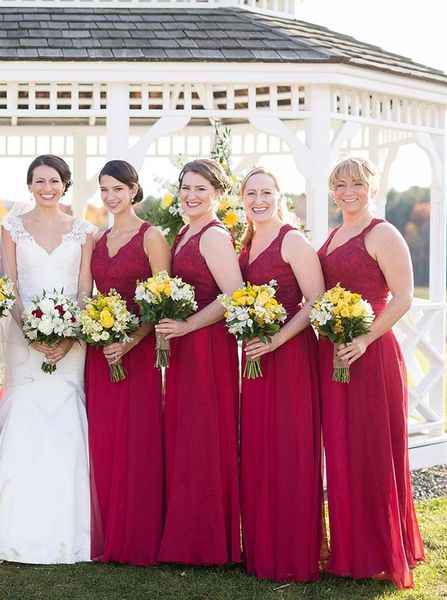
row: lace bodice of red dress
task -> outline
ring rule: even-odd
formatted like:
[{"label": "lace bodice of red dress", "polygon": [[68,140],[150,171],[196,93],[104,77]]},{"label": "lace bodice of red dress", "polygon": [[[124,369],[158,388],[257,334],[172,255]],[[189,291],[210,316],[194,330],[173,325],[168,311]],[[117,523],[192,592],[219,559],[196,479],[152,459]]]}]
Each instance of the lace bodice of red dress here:
[{"label": "lace bodice of red dress", "polygon": [[297,229],[290,225],[285,223],[281,228],[277,236],[266,249],[262,252],[250,263],[250,251],[251,245],[246,246],[242,251],[240,255],[239,261],[244,281],[257,285],[266,284],[272,279],[277,281],[276,298],[283,306],[287,312],[288,318],[297,313],[301,306],[303,295],[290,265],[283,260],[281,254],[281,247],[284,236],[291,230]]},{"label": "lace bodice of red dress", "polygon": [[198,306],[198,310],[200,310],[215,300],[218,295],[221,291],[216,282],[204,258],[200,252],[200,239],[202,234],[211,227],[220,227],[226,231],[226,228],[218,220],[213,220],[202,228],[201,230],[189,238],[187,242],[177,250],[178,246],[189,229],[189,224],[178,234],[174,241],[172,248],[172,269],[173,275],[180,277],[184,281],[194,286],[195,292],[195,296]]},{"label": "lace bodice of red dress", "polygon": [[113,257],[108,256],[107,239],[110,229],[106,231],[97,243],[91,261],[91,269],[98,291],[105,294],[113,287],[127,302],[127,308],[137,315],[139,312],[138,305],[133,300],[135,293],[136,281],[146,279],[152,276],[152,273],[148,258],[144,250],[144,234],[152,225],[146,222],[141,224],[139,231],[130,239],[128,243],[121,247]]},{"label": "lace bodice of red dress", "polygon": [[338,228],[333,231],[318,253],[324,275],[326,289],[330,289],[339,282],[346,289],[356,293],[360,293],[372,306],[376,311],[382,309],[386,305],[389,293],[389,288],[377,261],[372,258],[365,247],[365,235],[377,225],[384,222],[382,219],[374,218],[358,235],[354,236],[327,254],[327,249]]}]

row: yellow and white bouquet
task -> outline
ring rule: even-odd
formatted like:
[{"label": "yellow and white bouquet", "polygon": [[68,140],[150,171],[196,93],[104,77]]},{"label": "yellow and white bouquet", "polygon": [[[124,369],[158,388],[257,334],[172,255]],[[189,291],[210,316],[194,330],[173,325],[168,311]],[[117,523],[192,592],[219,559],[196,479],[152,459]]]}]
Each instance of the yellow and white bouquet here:
[{"label": "yellow and white bouquet", "polygon": [[14,304],[15,300],[14,289],[14,285],[11,279],[7,275],[3,275],[0,279],[0,318],[6,315],[11,308]]},{"label": "yellow and white bouquet", "polygon": [[[87,343],[96,347],[108,345],[114,343],[127,343],[133,339],[129,335],[139,328],[139,319],[128,310],[126,302],[115,289],[111,289],[107,295],[99,293],[93,298],[84,297],[85,307],[80,313],[81,336]],[[127,375],[121,362],[110,366],[110,377],[112,382],[123,381]]]},{"label": "yellow and white bouquet", "polygon": [[[79,338],[80,324],[79,320],[80,310],[77,302],[67,297],[61,292],[54,291],[52,292],[43,291],[42,295],[37,295],[33,298],[31,303],[25,310],[22,316],[23,330],[25,336],[30,344],[35,341],[42,342],[50,346],[66,338],[75,339]],[[41,366],[43,372],[51,374],[56,370],[56,365],[48,362],[44,359]]]},{"label": "yellow and white bouquet", "polygon": [[[162,270],[152,277],[143,282],[138,281],[136,286],[135,299],[140,308],[140,316],[143,323],[150,322],[157,324],[161,319],[166,318],[184,320],[194,312],[197,308],[193,286],[184,282],[178,277],[170,277],[167,271]],[[155,366],[159,368],[164,367],[169,367],[170,345],[164,334],[156,332],[156,348],[157,352]]]},{"label": "yellow and white bouquet", "polygon": [[[260,285],[253,285],[249,283],[237,290],[230,296],[223,294],[219,295],[218,299],[226,309],[225,315],[227,329],[240,341],[249,341],[257,337],[266,344],[275,333],[279,331],[280,325],[285,319],[287,314],[284,308],[275,298],[275,288],[277,284],[275,280],[271,280],[268,284]],[[262,372],[259,359],[247,359],[244,371],[244,377],[255,378],[262,376]]]},{"label": "yellow and white bouquet", "polygon": [[367,333],[375,317],[371,305],[358,294],[345,289],[338,284],[328,290],[314,302],[309,316],[312,326],[319,336],[326,337],[334,344],[334,368],[332,380],[345,383],[350,381],[349,365],[337,358],[338,345],[349,343],[356,337]]}]

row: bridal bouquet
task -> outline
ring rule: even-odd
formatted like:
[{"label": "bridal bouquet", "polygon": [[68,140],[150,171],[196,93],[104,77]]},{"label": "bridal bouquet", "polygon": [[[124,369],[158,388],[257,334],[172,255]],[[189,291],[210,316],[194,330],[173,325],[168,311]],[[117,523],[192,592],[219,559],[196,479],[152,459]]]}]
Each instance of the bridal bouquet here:
[{"label": "bridal bouquet", "polygon": [[[107,345],[118,342],[129,342],[133,339],[128,335],[137,330],[139,326],[138,318],[128,310],[126,302],[115,289],[111,289],[106,296],[99,292],[94,298],[85,297],[84,301],[86,305],[80,314],[81,336],[87,343],[96,347]],[[123,381],[127,375],[121,362],[110,366],[110,377],[112,382]]]},{"label": "bridal bouquet", "polygon": [[14,284],[8,276],[4,275],[0,278],[0,318],[6,315],[9,310],[11,309],[14,304],[15,300],[14,289]]},{"label": "bridal bouquet", "polygon": [[[137,281],[135,300],[140,308],[141,322],[151,322],[155,324],[164,318],[184,320],[197,309],[197,304],[194,298],[194,288],[177,277],[170,277],[166,270],[162,270],[152,277],[143,282]],[[157,332],[156,337],[156,359],[155,366],[159,368],[164,367],[169,367],[170,345],[165,335]]]},{"label": "bridal bouquet", "polygon": [[[31,304],[26,308],[22,317],[23,329],[25,336],[30,344],[35,341],[43,342],[48,345],[52,345],[66,338],[75,339],[79,338],[79,308],[77,303],[64,295],[62,291],[58,292],[55,290],[52,292],[43,291],[42,295],[36,295],[32,300]],[[56,364],[48,363],[45,358],[40,368],[46,373],[53,373],[56,369]]]},{"label": "bridal bouquet", "polygon": [[[218,296],[218,300],[222,303],[226,310],[225,316],[227,329],[239,340],[249,341],[257,337],[266,344],[275,333],[279,331],[281,322],[285,320],[287,314],[284,308],[275,298],[275,288],[277,284],[275,280],[271,280],[268,284],[260,285],[253,285],[249,283],[229,296],[222,294]],[[262,375],[260,359],[247,359],[243,375],[248,378],[256,378]]]},{"label": "bridal bouquet", "polygon": [[309,318],[314,329],[321,337],[326,337],[334,344],[333,381],[346,383],[350,381],[349,365],[337,358],[338,345],[349,343],[356,337],[368,332],[375,316],[370,304],[359,294],[346,290],[338,284],[327,291],[313,303]]}]

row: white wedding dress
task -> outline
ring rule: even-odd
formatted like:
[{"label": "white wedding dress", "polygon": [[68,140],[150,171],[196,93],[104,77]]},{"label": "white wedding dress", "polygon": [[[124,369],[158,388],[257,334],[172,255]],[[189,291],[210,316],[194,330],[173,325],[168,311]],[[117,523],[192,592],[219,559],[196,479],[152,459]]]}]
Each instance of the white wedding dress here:
[{"label": "white wedding dress", "polygon": [[[0,436],[0,560],[39,564],[70,563],[90,560],[90,504],[87,427],[83,385],[85,346],[76,343],[65,357],[57,363],[56,372],[48,375],[41,370],[43,355],[27,345],[19,328],[15,326],[9,336],[7,362],[8,380],[2,404],[8,408]],[[84,221],[74,220],[72,231],[63,236],[61,243],[50,253],[46,252],[25,229],[20,217],[8,217],[2,222],[15,243],[19,294],[25,308],[35,294],[41,294],[43,290],[62,290],[72,298],[77,298],[82,245],[93,226]]]}]

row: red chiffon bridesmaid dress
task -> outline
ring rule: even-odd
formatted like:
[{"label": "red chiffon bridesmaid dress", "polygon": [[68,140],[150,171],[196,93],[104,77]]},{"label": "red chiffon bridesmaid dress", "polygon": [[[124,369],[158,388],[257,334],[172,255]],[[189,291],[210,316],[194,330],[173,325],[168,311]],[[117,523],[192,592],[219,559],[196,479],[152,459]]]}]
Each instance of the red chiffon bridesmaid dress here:
[{"label": "red chiffon bridesmaid dress", "polygon": [[[281,581],[310,581],[320,579],[319,568],[322,516],[321,448],[317,341],[311,328],[307,328],[274,351],[261,357],[261,365],[263,376],[253,380],[244,378],[242,385],[241,420],[241,494],[243,542],[247,572],[260,578]],[[250,246],[245,247],[240,256],[240,264],[244,280],[254,284],[263,284],[274,278],[278,284],[276,297],[284,306],[290,318],[300,310],[302,293],[291,268],[281,257],[281,247],[284,235],[294,227],[285,224],[268,248],[250,263]]]},{"label": "red chiffon bridesmaid dress", "polygon": [[[238,395],[238,369],[237,346],[234,338],[226,331],[223,320],[212,325],[171,340],[171,363],[166,373],[165,425],[166,491],[166,511],[163,537],[159,557],[159,561],[202,565],[219,565],[240,560],[240,519],[237,453]],[[219,221],[212,221],[175,252],[187,228],[176,239],[173,246],[172,273],[194,286],[199,310],[215,300],[220,291],[199,250],[200,236],[210,227],[222,227]]]},{"label": "red chiffon bridesmaid dress", "polygon": [[[327,340],[321,339],[320,347],[323,435],[326,457],[330,536],[330,554],[327,569],[330,573],[358,578],[378,577],[392,580],[400,589],[414,585],[411,570],[425,556],[415,514],[410,479],[407,442],[407,390],[405,365],[399,344],[391,330],[368,346],[366,352],[350,366],[350,384],[332,382],[333,345]],[[330,236],[319,252],[327,290],[340,282],[343,287],[361,294],[372,306],[377,316],[386,306],[389,290],[384,276],[377,263],[368,253],[365,246],[365,235],[382,220],[374,219],[361,233],[327,254],[327,249],[335,231]]]},{"label": "red chiffon bridesmaid dress", "polygon": [[[112,561],[141,565],[150,565],[156,563],[161,538],[163,482],[162,409],[162,391],[160,371],[154,367],[155,355],[155,337],[153,331],[121,359],[128,376],[123,382],[110,383],[109,367],[101,349],[88,348],[86,368],[86,386],[90,449],[92,498],[92,559],[103,562]],[[143,223],[138,233],[111,258],[107,251],[107,231],[96,244],[92,259],[92,273],[99,292],[107,293],[113,287],[127,300],[128,308],[138,315],[138,307],[133,300],[136,279],[142,280],[151,276],[151,269],[143,247],[145,232],[151,225]]]}]

